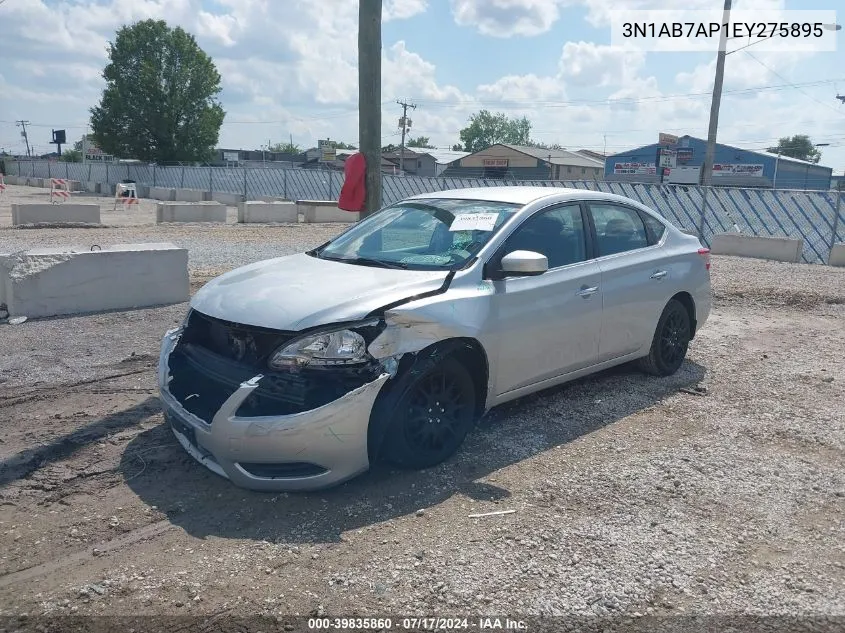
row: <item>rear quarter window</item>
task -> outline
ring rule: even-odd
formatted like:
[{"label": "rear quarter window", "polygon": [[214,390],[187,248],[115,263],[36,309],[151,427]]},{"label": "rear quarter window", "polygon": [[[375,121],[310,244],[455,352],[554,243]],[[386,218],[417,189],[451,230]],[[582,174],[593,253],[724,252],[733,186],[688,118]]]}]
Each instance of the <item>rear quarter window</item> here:
[{"label": "rear quarter window", "polygon": [[649,214],[641,213],[642,217],[646,226],[649,236],[649,241],[652,245],[658,243],[662,238],[666,230],[665,225],[660,221]]}]

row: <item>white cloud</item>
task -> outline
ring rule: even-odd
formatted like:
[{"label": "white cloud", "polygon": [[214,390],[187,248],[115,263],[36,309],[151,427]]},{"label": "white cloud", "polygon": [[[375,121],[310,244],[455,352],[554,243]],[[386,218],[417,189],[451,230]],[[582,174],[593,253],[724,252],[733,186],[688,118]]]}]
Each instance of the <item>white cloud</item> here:
[{"label": "white cloud", "polygon": [[452,13],[458,25],[475,27],[482,34],[495,37],[532,36],[547,32],[560,17],[559,0],[451,0]]},{"label": "white cloud", "polygon": [[499,78],[496,82],[478,86],[477,91],[480,98],[512,103],[529,101],[540,102],[557,99],[566,99],[565,83],[556,77],[539,77],[533,74],[528,75],[510,75]]},{"label": "white cloud", "polygon": [[383,5],[382,16],[385,22],[396,20],[408,19],[426,11],[428,6],[428,0],[386,0]]},{"label": "white cloud", "polygon": [[[383,80],[382,93],[388,95],[413,94],[420,98],[437,101],[464,101],[471,98],[453,86],[440,86],[436,79],[436,69],[434,65],[426,61],[418,54],[408,50],[404,41],[399,41],[389,48],[384,56],[382,70]],[[357,94],[357,69],[355,75],[355,94]]]},{"label": "white cloud", "polygon": [[559,65],[560,75],[574,84],[597,86],[620,86],[630,78],[636,77],[644,66],[646,57],[644,53],[635,51],[626,51],[609,46],[580,41],[582,42],[567,42],[564,46]]},{"label": "white cloud", "polygon": [[[107,44],[122,24],[149,17],[162,18],[195,34],[200,45],[212,56],[224,81],[221,99],[227,114],[220,140],[222,146],[250,148],[290,138],[304,146],[327,137],[355,143],[357,139],[357,1],[332,0],[8,0],[0,6],[0,108],[6,120],[25,118],[33,121],[33,141],[46,151],[50,127],[66,127],[71,138],[79,138],[101,91]],[[619,50],[591,41],[561,42],[559,60],[543,60],[547,71],[513,69],[472,82],[416,48],[410,35],[383,42],[383,142],[398,142],[399,97],[414,102],[412,136],[429,136],[437,146],[452,146],[471,114],[482,108],[532,120],[536,140],[568,146],[617,151],[652,142],[659,130],[705,136],[714,69],[713,56],[690,54],[667,60],[674,66],[681,59],[688,71],[660,74],[665,56]],[[719,139],[725,142],[759,141],[802,132],[819,138],[839,133],[845,106],[836,111],[832,85],[803,90],[818,100],[832,102],[826,107],[796,89],[759,90],[766,85],[806,82],[805,76],[842,76],[834,55],[805,56],[750,51],[778,74],[774,74],[743,52],[728,57]],[[531,47],[529,36],[543,33],[586,7],[592,20],[604,20],[613,8],[662,8],[659,0],[450,0],[455,22],[492,38],[522,37],[512,42],[497,40],[505,57],[509,46]],[[424,0],[385,0],[383,18],[386,22],[412,19],[435,4]],[[18,147],[21,140],[13,123],[0,122],[0,147]],[[463,68],[475,63],[471,51],[459,60]],[[707,0],[689,0],[689,8],[701,8]],[[771,8],[782,0],[755,0]],[[393,22],[385,32],[395,32],[404,25]],[[436,47],[436,34],[428,34],[428,44]],[[825,149],[825,157],[838,155],[833,147]],[[754,0],[738,0],[744,9]],[[677,94],[702,93],[689,98]]]}]

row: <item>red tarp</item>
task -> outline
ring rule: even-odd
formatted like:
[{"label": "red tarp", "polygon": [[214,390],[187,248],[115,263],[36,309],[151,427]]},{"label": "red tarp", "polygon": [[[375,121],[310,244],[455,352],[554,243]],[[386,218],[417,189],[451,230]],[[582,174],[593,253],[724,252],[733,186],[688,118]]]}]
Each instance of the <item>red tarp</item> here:
[{"label": "red tarp", "polygon": [[360,153],[355,153],[347,158],[345,162],[344,171],[345,179],[339,196],[338,205],[339,209],[352,212],[358,212],[363,211],[365,207],[366,191],[365,179],[366,173],[366,164],[365,157]]}]

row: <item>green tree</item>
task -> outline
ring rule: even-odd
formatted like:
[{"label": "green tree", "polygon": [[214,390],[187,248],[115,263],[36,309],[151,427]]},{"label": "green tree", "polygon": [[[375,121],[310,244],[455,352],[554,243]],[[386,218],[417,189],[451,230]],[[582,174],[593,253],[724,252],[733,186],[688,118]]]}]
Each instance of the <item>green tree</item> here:
[{"label": "green tree", "polygon": [[530,141],[531,122],[525,117],[511,119],[504,113],[491,113],[486,110],[482,110],[470,117],[468,126],[460,131],[460,138],[465,152],[476,152],[498,143],[504,143],[518,145],[527,145]]},{"label": "green tree", "polygon": [[350,144],[348,144],[344,142],[337,142],[336,145],[336,149],[341,150],[357,150],[357,147],[354,146]]},{"label": "green tree", "polygon": [[[74,145],[74,149],[67,149],[63,151],[60,160],[63,162],[74,162],[72,163],[82,162],[82,154],[81,149],[77,149]],[[81,140],[79,143],[81,146]]]},{"label": "green tree", "polygon": [[779,153],[784,156],[816,163],[820,161],[821,157],[821,153],[815,146],[808,135],[795,135],[791,137],[784,137],[779,139],[778,146],[767,150],[773,153]]},{"label": "green tree", "polygon": [[463,146],[460,144],[454,144],[451,149],[453,150],[451,151],[459,151],[457,152],[463,151]]},{"label": "green tree", "polygon": [[556,143],[548,144],[536,141],[529,141],[526,145],[532,147],[540,149],[553,150],[562,150],[564,149],[560,144]]},{"label": "green tree", "polygon": [[179,27],[171,29],[164,21],[146,20],[118,29],[114,42],[109,45],[109,62],[102,73],[107,84],[99,105],[91,109],[94,142],[105,152],[117,156],[159,162],[188,162],[209,160],[216,146],[225,112],[217,100],[221,78],[211,58],[198,46],[194,37]]},{"label": "green tree", "polygon": [[382,147],[381,149],[382,153],[389,153],[398,152],[400,148],[397,146],[393,144],[389,144],[387,145]]},{"label": "green tree", "polygon": [[414,138],[410,138],[407,143],[407,147],[412,148],[435,149],[435,147],[430,144],[430,138],[428,137],[421,136]]},{"label": "green tree", "polygon": [[303,151],[301,147],[297,144],[290,142],[285,143],[278,143],[269,147],[269,151],[277,153],[298,154]]}]

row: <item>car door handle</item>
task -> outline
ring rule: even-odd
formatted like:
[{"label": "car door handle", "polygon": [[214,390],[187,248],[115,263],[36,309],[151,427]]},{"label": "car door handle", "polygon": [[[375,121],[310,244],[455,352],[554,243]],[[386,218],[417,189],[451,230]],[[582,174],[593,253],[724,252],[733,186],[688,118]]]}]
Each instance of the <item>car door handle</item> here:
[{"label": "car door handle", "polygon": [[583,287],[577,294],[582,297],[586,298],[590,297],[598,291],[598,287]]},{"label": "car door handle", "polygon": [[666,271],[661,270],[656,272],[651,275],[651,279],[655,279],[657,280],[665,278],[668,274],[668,272]]}]

